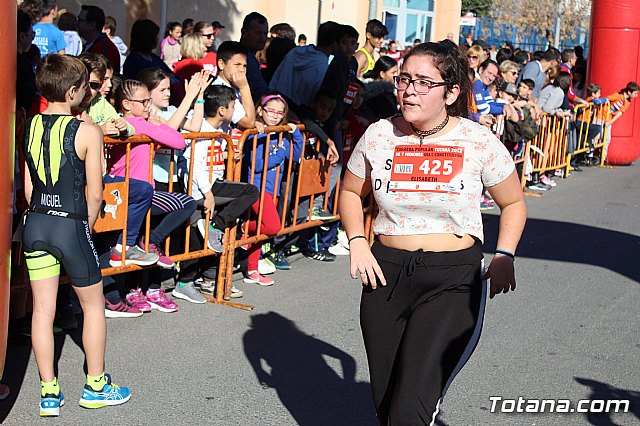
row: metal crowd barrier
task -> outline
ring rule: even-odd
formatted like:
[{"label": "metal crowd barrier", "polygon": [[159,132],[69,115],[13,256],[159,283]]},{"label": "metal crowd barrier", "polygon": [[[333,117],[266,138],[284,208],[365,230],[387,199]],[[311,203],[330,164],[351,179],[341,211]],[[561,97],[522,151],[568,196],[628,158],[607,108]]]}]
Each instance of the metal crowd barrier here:
[{"label": "metal crowd barrier", "polygon": [[[279,197],[274,197],[275,204],[283,199],[278,237],[339,220],[338,203],[340,188],[340,177],[336,182],[333,203],[328,205],[332,189],[330,183],[331,167],[326,159],[315,156],[305,159],[305,149],[301,150],[303,159],[296,165],[293,156],[294,144],[290,144],[289,160],[285,167],[278,166],[276,170],[276,188],[284,181],[283,190]],[[256,232],[248,233],[248,220],[239,220],[237,224],[225,230],[223,253],[217,253],[207,248],[208,226],[202,247],[194,252],[189,249],[192,230],[188,223],[183,227],[184,249],[177,252],[171,252],[171,235],[164,242],[164,253],[176,262],[215,255],[220,255],[215,296],[206,298],[211,302],[249,310],[253,307],[230,301],[236,249],[246,244],[268,240],[274,236],[261,233],[260,224],[264,208],[267,173],[263,173],[259,187],[260,193]],[[128,201],[130,156],[132,145],[140,143],[151,143],[148,181],[152,183],[155,146],[147,136],[135,136],[125,139],[116,139],[105,137],[105,158],[109,160],[109,147],[120,144],[126,144],[126,171],[124,182],[104,184],[103,207],[94,228],[95,233],[117,231],[122,233],[124,242],[128,230],[126,226]],[[567,119],[544,114],[539,120],[540,131],[532,141],[527,143],[519,155],[514,155],[514,162],[526,164],[530,159],[534,172],[563,169],[568,172],[571,155],[566,153],[567,143]],[[255,129],[247,129],[238,139],[221,132],[209,133],[186,133],[182,136],[189,142],[193,153],[197,139],[210,139],[212,148],[208,151],[212,162],[214,153],[213,144],[216,139],[226,139],[228,152],[225,175],[227,180],[239,182],[242,178],[243,159],[234,161],[234,152],[245,153],[244,159],[252,159],[251,170],[255,170],[255,155],[259,132]],[[12,288],[28,285],[28,279],[22,259],[20,247],[15,248],[13,258]],[[330,221],[311,220],[315,197],[324,196],[323,209],[329,209],[336,217]],[[585,111],[594,123],[604,123],[608,118],[609,110],[608,103],[600,106],[588,105]],[[372,242],[372,231],[376,208],[373,196],[365,202],[365,223],[366,233]],[[274,137],[281,143],[283,136],[291,130],[288,125],[265,128],[267,146]],[[123,265],[101,269],[104,276],[149,268],[136,265],[124,265],[124,258]],[[574,153],[587,152],[586,130],[579,129],[578,147]],[[192,194],[194,156],[192,156],[186,194]],[[173,176],[176,169],[174,150],[170,150],[169,177]],[[151,222],[150,210],[146,218],[143,235],[149,235]],[[596,140],[595,147],[603,149],[606,139],[604,133]],[[298,125],[303,135],[305,148],[310,139],[304,131],[304,126]],[[308,199],[308,209],[300,212],[300,203]],[[523,171],[521,180],[523,188],[527,179]],[[173,178],[168,183],[169,193],[173,188]],[[269,149],[264,151],[266,165],[268,161]],[[142,249],[148,250],[148,239]],[[18,207],[23,198],[18,194]],[[318,153],[319,141],[314,145]],[[253,181],[253,173],[247,180]],[[206,215],[207,224],[211,214]],[[504,129],[503,123],[497,128]],[[21,169],[25,165],[22,158]]]},{"label": "metal crowd barrier", "polygon": [[[305,158],[305,149],[309,141],[308,135],[303,131],[303,143],[302,158],[296,167],[293,158],[294,144],[290,144],[289,160],[284,168],[277,166],[276,171],[276,178],[274,187],[283,189],[278,197],[274,197],[274,202],[278,204],[279,198],[284,199],[280,214],[280,230],[276,236],[285,235],[339,220],[337,209],[340,184],[340,178],[336,181],[334,201],[331,207],[328,203],[332,189],[330,183],[331,166],[325,158]],[[235,250],[244,245],[270,239],[275,236],[261,233],[261,222],[265,200],[264,196],[267,176],[265,169],[260,184],[260,196],[257,217],[253,218],[257,221],[256,233],[249,233],[249,220],[244,221],[239,238],[237,225],[231,228],[225,249],[227,256],[225,279],[217,284],[224,283],[224,297],[227,298],[230,293],[233,271],[235,264]],[[238,143],[238,150],[245,153],[244,159],[234,164],[235,169],[234,180],[240,182],[243,166],[242,161],[251,160],[251,175],[247,176],[248,182],[254,181],[256,153],[259,132],[255,129],[249,129],[244,131]],[[324,196],[323,207],[326,211],[330,207],[335,219],[329,220],[311,220],[314,201],[317,196]],[[267,147],[275,137],[281,144],[283,136],[292,129],[286,125],[265,128]],[[299,211],[301,200],[308,200],[308,208],[306,212]],[[269,150],[264,150],[264,164],[268,163]],[[244,309],[253,309],[250,306],[235,304]],[[315,152],[319,151],[319,142],[315,142]],[[298,125],[299,130],[304,130],[304,126]],[[252,213],[248,212],[247,220]],[[221,260],[220,269],[224,265]],[[223,289],[217,288],[218,293]]]},{"label": "metal crowd barrier", "polygon": [[[602,154],[606,151],[605,146],[609,138],[607,136],[610,131],[610,127],[604,124],[610,120],[610,104],[608,101],[600,105],[596,105],[592,103],[584,104],[580,104],[575,107],[575,112],[576,124],[578,121],[582,124],[576,125],[577,141],[577,145],[573,155],[586,153],[591,149],[595,150],[600,149],[600,167],[604,166],[605,156]],[[602,127],[601,132],[595,138],[591,147],[588,145],[588,135],[589,125],[597,125]]]},{"label": "metal crowd barrier", "polygon": [[570,156],[567,152],[567,120],[562,117],[544,114],[539,121],[540,128],[538,134],[531,142],[529,155],[532,165],[532,172],[544,172],[553,170],[564,169],[563,175],[566,177],[569,171]]}]

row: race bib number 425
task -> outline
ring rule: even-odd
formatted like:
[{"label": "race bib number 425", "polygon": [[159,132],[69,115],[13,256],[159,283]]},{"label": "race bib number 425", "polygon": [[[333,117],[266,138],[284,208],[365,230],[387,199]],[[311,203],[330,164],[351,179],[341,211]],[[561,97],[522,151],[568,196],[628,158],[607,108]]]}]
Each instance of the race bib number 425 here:
[{"label": "race bib number 425", "polygon": [[404,192],[425,192],[459,194],[464,187],[462,180],[462,174],[464,159],[464,148],[453,146],[415,145],[401,145],[395,147],[389,186],[389,191]]}]

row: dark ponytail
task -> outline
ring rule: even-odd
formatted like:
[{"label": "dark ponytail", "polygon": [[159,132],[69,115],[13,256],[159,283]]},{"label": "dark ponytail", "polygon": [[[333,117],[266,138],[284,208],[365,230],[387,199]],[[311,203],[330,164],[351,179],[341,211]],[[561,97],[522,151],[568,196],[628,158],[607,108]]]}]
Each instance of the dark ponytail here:
[{"label": "dark ponytail", "polygon": [[380,72],[386,72],[393,68],[393,67],[398,66],[396,60],[388,56],[381,56],[376,62],[373,69],[367,72],[363,76],[363,78],[378,80],[380,79]]},{"label": "dark ponytail", "polygon": [[441,75],[443,80],[449,83],[444,98],[455,84],[461,89],[458,97],[454,103],[446,106],[447,114],[454,117],[468,117],[469,109],[468,105],[469,95],[471,91],[471,84],[469,78],[469,67],[468,60],[455,43],[449,40],[444,40],[440,42],[426,42],[413,47],[404,59],[404,64],[412,56],[426,56],[431,58],[434,67],[438,70]]}]

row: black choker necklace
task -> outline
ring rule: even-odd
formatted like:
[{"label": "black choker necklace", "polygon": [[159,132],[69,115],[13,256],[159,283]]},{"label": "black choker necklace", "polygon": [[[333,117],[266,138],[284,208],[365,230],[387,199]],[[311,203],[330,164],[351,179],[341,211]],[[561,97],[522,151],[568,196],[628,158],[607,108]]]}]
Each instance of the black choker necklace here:
[{"label": "black choker necklace", "polygon": [[420,139],[420,143],[422,143],[423,139],[427,137],[435,134],[444,128],[448,123],[449,117],[447,113],[443,122],[437,126],[429,130],[421,130],[416,127],[413,123],[410,123],[411,127],[413,131]]}]

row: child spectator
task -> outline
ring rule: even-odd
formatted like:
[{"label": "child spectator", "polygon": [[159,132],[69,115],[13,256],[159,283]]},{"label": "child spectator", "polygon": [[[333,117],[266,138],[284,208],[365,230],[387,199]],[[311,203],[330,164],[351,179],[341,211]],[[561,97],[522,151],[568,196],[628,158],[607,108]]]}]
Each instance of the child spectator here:
[{"label": "child spectator", "polygon": [[109,99],[112,93],[114,72],[113,67],[110,63],[106,57],[104,57],[106,65],[106,69],[103,80],[103,83],[100,89],[100,93],[104,98]]},{"label": "child spectator", "polygon": [[[141,82],[126,79],[116,90],[114,95],[116,106],[128,123],[134,127],[136,134],[146,135],[162,145],[176,149],[185,149],[185,142],[180,133],[160,121],[158,117],[150,112],[151,97],[148,90]],[[154,190],[151,199],[151,216],[163,216],[157,225],[152,228],[147,238],[149,252],[158,256],[157,265],[166,268],[174,268],[174,262],[161,251],[160,245],[172,231],[183,225],[195,210],[195,202],[192,198],[184,194],[164,192]],[[126,299],[133,306],[139,304],[146,308],[145,302],[162,312],[175,312],[178,308],[175,302],[168,299],[160,287],[160,283],[152,283],[144,298],[140,289],[134,289]],[[129,174],[131,180],[145,181],[148,175],[150,167],[150,143],[140,143],[133,146],[130,151]],[[110,175],[121,178],[125,176],[126,150],[125,145],[115,145],[112,149],[112,165]],[[207,301],[192,287],[178,290],[174,295],[194,303],[203,303]],[[112,250],[111,260],[112,266],[119,266],[122,257],[117,247]],[[150,183],[154,187],[154,180]],[[128,232],[135,232],[132,228]]]},{"label": "child spectator", "polygon": [[298,46],[305,46],[307,43],[307,38],[305,34],[300,34],[298,37]]},{"label": "child spectator", "polygon": [[496,102],[504,104],[503,110],[503,114],[506,120],[517,122],[521,120],[516,107],[515,102],[518,96],[517,90],[515,84],[507,82],[504,82],[501,87],[497,92]]},{"label": "child spectator", "polygon": [[57,14],[57,8],[55,0],[42,0],[42,9],[43,17],[33,27],[35,35],[32,43],[39,48],[41,58],[51,53],[65,54],[66,42],[63,33],[52,23]]},{"label": "child spectator", "polygon": [[325,74],[319,90],[332,95],[336,101],[336,107],[333,112],[329,121],[328,125],[334,128],[338,127],[335,135],[336,140],[341,141],[340,127],[346,127],[346,115],[351,106],[353,98],[355,86],[357,67],[357,62],[354,57],[355,52],[358,45],[358,39],[359,35],[356,29],[349,25],[340,25],[336,38],[336,48],[334,52],[334,56]]},{"label": "child spectator", "polygon": [[[82,122],[71,116],[71,109],[77,107],[84,97],[88,79],[88,74],[84,65],[74,57],[52,54],[45,58],[37,76],[38,88],[48,102],[47,108],[26,123],[23,147],[27,165],[25,172],[25,195],[31,206],[25,220],[22,241],[33,294],[32,342],[40,376],[41,398],[39,406],[40,416],[59,416],[64,397],[55,374],[54,362],[53,325],[61,264],[63,265],[84,311],[83,346],[86,356],[86,383],[79,404],[87,409],[126,403],[130,398],[130,389],[112,384],[110,375],[104,373],[104,353],[106,342],[106,328],[101,275],[97,257],[90,234],[99,212],[102,199],[101,179],[103,156],[102,134],[97,127]],[[59,161],[61,157],[68,161]]]},{"label": "child spectator", "polygon": [[530,79],[524,79],[517,85],[518,95],[518,104],[522,107],[527,106],[534,120],[536,120],[541,116],[542,112],[537,103],[532,100],[532,93],[535,87],[535,82]]},{"label": "child spectator", "polygon": [[[303,146],[303,138],[298,128],[293,124],[289,123],[293,140],[293,148],[289,139],[283,136],[281,140],[274,134],[261,133],[255,142],[249,142],[244,145],[243,180],[252,184],[258,188],[262,187],[264,175],[265,188],[263,193],[260,232],[267,235],[276,235],[282,226],[274,201],[275,197],[279,197],[280,179],[278,169],[282,170],[286,161],[292,156],[291,161],[297,162],[301,157]],[[287,123],[287,104],[283,97],[277,94],[267,94],[260,99],[257,109],[258,121],[265,126],[279,126]],[[248,249],[248,259],[247,272],[244,279],[244,283],[254,283],[264,286],[270,286],[275,282],[271,279],[263,276],[258,269],[258,264],[263,243],[258,242],[250,245]],[[254,234],[257,230],[257,218],[259,213],[260,201],[256,201],[251,207],[254,215],[248,226],[249,233]],[[264,163],[266,149],[268,153],[268,163]]]},{"label": "child spectator", "polygon": [[498,103],[504,103],[502,102],[498,102],[499,97],[498,92],[498,88],[496,83],[494,80],[494,82],[487,86],[487,90],[491,98]]},{"label": "child spectator", "polygon": [[[320,141],[320,148],[322,153],[332,165],[339,160],[339,154],[336,145],[329,135],[332,129],[324,127],[332,114],[336,106],[336,100],[331,94],[321,91],[316,94],[310,107],[301,108],[299,116],[307,131]],[[330,219],[335,218],[332,214]]]},{"label": "child spectator", "polygon": [[90,53],[82,53],[79,58],[87,68],[89,75],[89,87],[90,97],[84,101],[81,106],[89,115],[96,124],[100,126],[104,135],[117,136],[121,135],[128,136],[134,133],[133,127],[128,125],[126,121],[120,117],[118,113],[115,109],[100,92],[104,84],[104,80],[107,69],[106,59],[101,55]]},{"label": "child spectator", "polygon": [[[626,86],[617,93],[607,96],[610,103],[610,109],[611,119],[605,123],[605,126],[610,127],[616,122],[629,107],[631,100],[637,98],[640,86],[635,82],[629,82]],[[604,148],[603,156],[606,160],[607,156],[606,156],[611,135],[611,131],[606,132],[607,138]]]},{"label": "child spectator", "polygon": [[578,134],[578,142],[584,141],[588,147],[588,151],[584,154],[580,154],[577,160],[580,164],[587,166],[591,166],[599,164],[599,159],[594,156],[594,139],[602,133],[603,128],[602,123],[596,122],[595,112],[589,106],[597,105],[601,105],[608,100],[605,98],[601,98],[601,87],[595,83],[591,83],[587,86],[586,93],[586,101],[590,104],[581,104],[576,106],[577,109],[575,127]]},{"label": "child spectator", "polygon": [[[223,85],[233,88],[237,96],[231,123],[246,128],[252,128],[255,126],[262,132],[261,123],[256,124],[255,117],[255,112],[250,88],[247,79],[247,57],[245,48],[238,42],[230,41],[226,41],[219,46],[217,54],[218,60],[218,78],[211,84],[216,85]],[[230,133],[230,123],[223,121],[222,126],[224,133]]]},{"label": "child spectator", "polygon": [[[309,144],[307,148],[315,153],[316,140],[320,142],[320,152],[332,166],[337,164],[340,158],[339,152],[334,142],[330,136],[332,129],[328,128],[327,123],[336,105],[336,100],[328,93],[324,91],[318,91],[310,108],[304,108],[300,110],[300,118],[307,131],[313,135],[308,140]],[[335,235],[328,233],[321,233],[321,238],[317,238],[316,233],[312,231],[312,236],[309,237],[308,244],[303,250],[308,257],[321,261],[335,261],[335,256],[327,250],[333,243]],[[336,216],[323,208],[324,196],[316,196],[314,200],[314,205],[312,209],[311,220],[333,220]],[[335,180],[332,169],[331,182]],[[301,212],[307,209],[300,207]],[[336,169],[339,176],[340,169]]]},{"label": "child spectator", "polygon": [[[151,98],[151,112],[157,115],[163,123],[176,130],[182,129],[195,132],[200,131],[204,115],[204,104],[203,95],[205,90],[212,81],[209,73],[204,70],[194,75],[186,86],[185,96],[178,108],[169,104],[171,92],[169,77],[159,68],[149,68],[142,71],[139,75],[139,79],[149,90]],[[168,191],[169,175],[171,156],[171,149],[157,148],[155,152],[153,171],[156,188],[162,191]],[[179,188],[183,188],[178,176],[183,174],[178,170],[179,166],[186,168],[182,160],[182,150],[175,153],[173,182],[179,183]],[[194,105],[191,117],[186,119],[192,105]]]},{"label": "child spectator", "polygon": [[66,12],[61,15],[58,21],[58,27],[63,33],[66,46],[65,49],[65,53],[69,55],[76,56],[80,55],[82,52],[82,41],[77,31],[78,25],[78,21],[76,16],[70,12]]},{"label": "child spectator", "polygon": [[160,57],[170,69],[174,69],[174,64],[180,60],[181,56],[180,52],[181,48],[180,41],[182,34],[182,26],[177,22],[170,22],[167,26],[165,36],[161,42],[160,48],[161,52]]},{"label": "child spectator", "polygon": [[612,115],[611,119],[605,123],[606,126],[610,126],[617,121],[628,108],[631,101],[637,97],[640,86],[635,82],[629,82],[626,86],[618,92],[606,97],[610,103],[610,112]]},{"label": "child spectator", "polygon": [[398,113],[398,106],[393,78],[398,75],[398,64],[392,57],[380,57],[371,71],[365,74],[364,78],[370,78],[373,80],[365,84],[363,110],[362,112],[366,115],[373,121],[390,117]]},{"label": "child spectator", "polygon": [[[228,151],[225,139],[215,139],[213,147],[210,139],[197,139],[193,149],[191,145],[187,147],[184,155],[189,168],[193,157],[193,167],[185,177],[184,185],[188,188],[190,175],[192,179],[192,195],[197,204],[197,209],[191,218],[191,226],[197,226],[203,238],[207,236],[207,246],[218,253],[223,251],[224,230],[235,223],[258,198],[259,192],[256,187],[247,183],[225,181],[225,161]],[[221,132],[221,124],[231,120],[237,95],[233,89],[224,85],[214,85],[205,90],[203,108],[206,117],[198,131],[205,132]],[[216,273],[214,266],[216,258],[209,256],[194,260],[188,260],[181,263],[181,268],[177,279],[178,287],[191,284],[202,274],[201,292],[214,293]],[[196,237],[197,233],[193,232],[190,241],[190,251],[201,249],[204,240]],[[232,298],[242,297],[242,292],[233,287],[231,294]],[[205,216],[210,213],[210,222],[206,223]],[[236,153],[238,159],[241,153]]]}]

